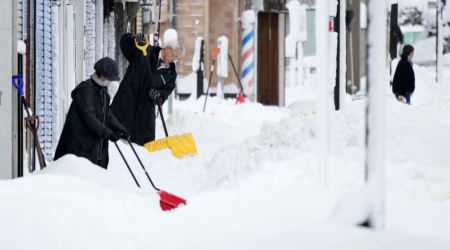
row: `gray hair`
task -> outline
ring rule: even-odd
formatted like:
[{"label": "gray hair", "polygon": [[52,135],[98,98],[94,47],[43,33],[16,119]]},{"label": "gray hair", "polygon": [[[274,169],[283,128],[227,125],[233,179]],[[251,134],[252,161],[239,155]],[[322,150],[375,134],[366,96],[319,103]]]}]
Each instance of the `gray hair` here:
[{"label": "gray hair", "polygon": [[163,50],[169,46],[171,47],[172,51],[179,50],[183,56],[185,53],[185,49],[183,45],[179,40],[173,39],[164,44]]}]

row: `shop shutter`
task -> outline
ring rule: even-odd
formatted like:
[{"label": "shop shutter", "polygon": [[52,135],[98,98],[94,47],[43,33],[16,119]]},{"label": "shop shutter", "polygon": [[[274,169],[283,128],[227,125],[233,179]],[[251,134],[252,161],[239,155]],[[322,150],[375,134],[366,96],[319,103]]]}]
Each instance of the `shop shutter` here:
[{"label": "shop shutter", "polygon": [[38,132],[40,144],[46,161],[52,161],[53,157],[52,132],[53,129],[52,124],[53,119],[52,100],[52,18],[51,14],[52,0],[36,0],[36,33],[35,46],[36,50],[35,73],[35,96],[36,112],[40,119],[40,126]]}]

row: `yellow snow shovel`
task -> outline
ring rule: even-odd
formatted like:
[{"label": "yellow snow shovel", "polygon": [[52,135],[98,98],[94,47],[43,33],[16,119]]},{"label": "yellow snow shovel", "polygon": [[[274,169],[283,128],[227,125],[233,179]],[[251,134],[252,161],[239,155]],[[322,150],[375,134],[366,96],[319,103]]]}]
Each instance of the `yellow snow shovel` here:
[{"label": "yellow snow shovel", "polygon": [[[192,157],[197,155],[197,150],[193,136],[191,133],[187,133],[180,135],[169,136],[167,130],[162,111],[160,103],[157,102],[166,137],[164,138],[146,143],[144,146],[149,152],[159,151],[168,148],[172,150],[172,155],[180,159]],[[135,38],[136,47],[142,51],[143,51],[143,55],[147,57],[147,48],[149,44],[147,34],[146,37],[147,44],[143,46],[139,46]],[[153,79],[152,74],[151,68],[148,60],[145,60],[152,79]],[[156,89],[154,81],[153,82],[153,88]]]}]

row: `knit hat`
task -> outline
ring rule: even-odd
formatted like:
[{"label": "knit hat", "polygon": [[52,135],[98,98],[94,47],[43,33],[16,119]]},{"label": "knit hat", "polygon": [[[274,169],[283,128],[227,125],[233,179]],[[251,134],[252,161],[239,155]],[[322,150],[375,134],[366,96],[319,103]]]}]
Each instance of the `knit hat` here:
[{"label": "knit hat", "polygon": [[94,69],[99,76],[104,76],[107,80],[112,81],[118,81],[120,80],[117,63],[112,59],[108,57],[104,57],[95,63],[94,68]]}]

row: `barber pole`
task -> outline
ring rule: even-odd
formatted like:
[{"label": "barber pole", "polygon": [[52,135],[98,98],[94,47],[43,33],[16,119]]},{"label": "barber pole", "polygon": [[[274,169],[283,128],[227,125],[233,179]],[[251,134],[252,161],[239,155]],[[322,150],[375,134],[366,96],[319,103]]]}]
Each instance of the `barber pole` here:
[{"label": "barber pole", "polygon": [[255,80],[254,71],[254,32],[255,14],[253,10],[247,10],[242,13],[241,21],[242,25],[242,71],[243,69],[242,76],[242,80],[244,88],[246,88],[249,95],[252,91],[252,88]]}]

